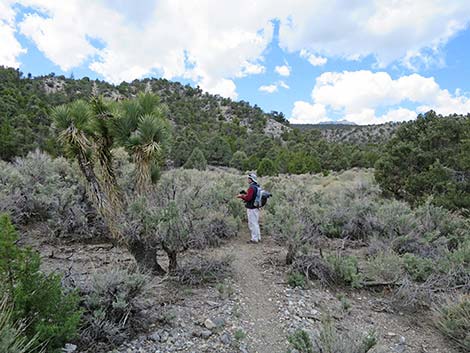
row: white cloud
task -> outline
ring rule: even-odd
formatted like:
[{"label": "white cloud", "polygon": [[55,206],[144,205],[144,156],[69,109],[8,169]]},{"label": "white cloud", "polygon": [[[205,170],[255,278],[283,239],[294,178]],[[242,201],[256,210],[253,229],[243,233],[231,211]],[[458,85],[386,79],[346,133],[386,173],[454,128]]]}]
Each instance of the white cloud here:
[{"label": "white cloud", "polygon": [[[142,0],[138,9],[124,1],[50,0],[0,0],[0,29],[2,37],[0,44],[0,61],[18,65],[18,56],[25,52],[15,37],[15,31],[19,30],[36,44],[39,50],[54,63],[67,71],[88,62],[90,68],[112,82],[129,81],[149,74],[160,75],[169,79],[181,77],[188,78],[211,92],[236,96],[235,78],[264,73],[263,54],[271,41],[273,32],[272,19],[280,19],[279,39],[281,47],[290,52],[300,52],[313,65],[323,65],[329,57],[341,57],[355,60],[371,55],[375,56],[379,65],[383,66],[398,60],[410,69],[419,69],[420,65],[442,64],[440,49],[449,39],[468,25],[470,18],[470,6],[463,0],[390,0],[338,1],[334,2],[303,0],[284,1],[274,0],[249,1],[207,0]],[[31,13],[15,24],[15,3],[19,3]],[[287,64],[279,66],[280,74],[288,76],[291,70]],[[100,41],[98,46],[91,38]],[[36,14],[31,8],[39,10]]]},{"label": "white cloud", "polygon": [[303,58],[307,59],[310,63],[311,65],[316,66],[321,66],[327,63],[328,59],[324,57],[318,56],[309,52],[308,50],[302,49],[300,52],[300,56]]},{"label": "white cloud", "polygon": [[341,57],[355,60],[371,55],[375,56],[380,66],[385,66],[394,61],[402,59],[411,53],[417,53],[427,48],[438,50],[454,35],[468,26],[470,19],[470,7],[467,0],[393,0],[335,1],[331,2],[323,1],[295,0],[285,11],[285,17],[281,17],[279,37],[281,47],[291,52],[301,51],[303,49],[330,57]]},{"label": "white cloud", "polygon": [[290,75],[291,71],[291,70],[290,66],[286,63],[285,65],[277,66],[275,68],[275,72],[282,76],[287,77]]},{"label": "white cloud", "polygon": [[[313,103],[303,102],[295,102],[292,114],[292,120],[301,118],[306,121],[309,107],[320,106],[333,113],[342,114],[344,119],[362,124],[382,123],[388,121],[399,121],[410,120],[416,117],[417,112],[424,112],[432,109],[441,114],[461,113],[466,114],[470,112],[470,98],[458,91],[453,94],[444,89],[440,88],[433,77],[424,77],[417,74],[413,74],[394,79],[386,72],[373,72],[365,70],[359,71],[327,72],[317,77],[315,86],[312,91],[312,97]],[[400,107],[404,104],[410,104],[416,106],[416,111]],[[376,113],[377,109],[384,110],[388,112],[378,117]],[[310,119],[312,123],[317,122],[318,118],[314,116]]]},{"label": "white cloud", "polygon": [[407,121],[415,119],[417,115],[414,111],[404,108],[391,109],[385,114],[377,117],[374,109],[365,108],[359,112],[346,114],[343,119],[348,121],[353,122],[359,125],[363,125],[380,124],[388,122],[396,122]]},{"label": "white cloud", "polygon": [[280,88],[281,87],[285,89],[290,89],[290,88],[284,81],[280,80],[280,82],[279,80],[277,84]]},{"label": "white cloud", "polygon": [[278,91],[278,87],[277,84],[273,84],[269,85],[264,85],[259,87],[259,91],[265,92],[268,93],[273,93]]},{"label": "white cloud", "polygon": [[0,65],[8,66],[17,68],[20,64],[18,60],[19,55],[26,53],[26,49],[23,48],[16,38],[15,35],[16,30],[14,24],[15,13],[11,6],[11,0],[5,0],[0,3],[0,39],[1,37],[0,45]]},{"label": "white cloud", "polygon": [[238,77],[244,77],[250,75],[256,74],[260,74],[265,73],[266,69],[263,65],[255,63],[246,62],[244,66],[241,69],[237,76]]},{"label": "white cloud", "polygon": [[258,90],[262,92],[271,93],[277,92],[279,87],[286,89],[290,89],[290,88],[284,81],[280,80],[275,83],[268,85],[266,85],[260,86]]},{"label": "white cloud", "polygon": [[[91,60],[89,67],[110,82],[118,83],[124,80],[128,81],[153,73],[169,79],[180,77],[189,78],[206,90],[236,98],[236,88],[232,78],[262,73],[266,70],[260,63],[263,51],[272,38],[273,26],[269,16],[259,16],[269,4],[252,5],[250,1],[244,0],[236,4],[212,0],[194,1],[177,0],[153,1],[147,14],[137,13],[130,17],[124,12],[118,12],[111,2],[91,2],[84,0],[55,1],[37,0],[23,0],[21,4],[41,10],[39,14],[34,13],[27,16],[18,24],[23,34],[33,40],[38,48],[51,60],[65,71]],[[243,18],[232,16],[241,8],[245,8]],[[93,46],[91,38],[99,40],[103,48]],[[143,23],[132,21],[144,18]]]},{"label": "white cloud", "polygon": [[294,103],[294,107],[292,111],[291,116],[290,122],[296,124],[314,124],[327,121],[331,121],[326,114],[326,109],[324,105],[320,104],[311,104],[307,102],[302,101],[298,101]]}]

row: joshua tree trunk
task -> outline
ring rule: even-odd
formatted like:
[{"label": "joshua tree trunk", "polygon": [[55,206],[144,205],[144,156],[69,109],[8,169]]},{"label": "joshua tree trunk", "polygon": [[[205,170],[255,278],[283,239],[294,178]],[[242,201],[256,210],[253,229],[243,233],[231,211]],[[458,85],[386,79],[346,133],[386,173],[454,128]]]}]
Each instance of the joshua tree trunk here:
[{"label": "joshua tree trunk", "polygon": [[163,242],[162,245],[163,250],[165,251],[168,257],[169,261],[169,272],[172,272],[176,270],[178,266],[177,257],[177,251],[173,250],[170,248]]},{"label": "joshua tree trunk", "polygon": [[298,248],[293,242],[289,242],[287,248],[286,263],[287,265],[291,265],[295,259],[295,256],[296,258]]},{"label": "joshua tree trunk", "polygon": [[107,204],[106,195],[102,188],[96,175],[94,171],[92,163],[83,151],[77,152],[78,163],[81,171],[85,178],[87,182],[90,195],[95,204],[101,214],[106,208]]},{"label": "joshua tree trunk", "polygon": [[167,253],[169,260],[169,272],[173,272],[177,269],[178,265],[177,260],[177,252],[173,251]]},{"label": "joshua tree trunk", "polygon": [[165,274],[165,270],[161,267],[157,260],[157,252],[155,248],[149,247],[146,243],[141,240],[134,239],[134,240],[128,242],[128,249],[134,257],[140,269],[146,271],[150,271],[155,274],[160,275]]}]

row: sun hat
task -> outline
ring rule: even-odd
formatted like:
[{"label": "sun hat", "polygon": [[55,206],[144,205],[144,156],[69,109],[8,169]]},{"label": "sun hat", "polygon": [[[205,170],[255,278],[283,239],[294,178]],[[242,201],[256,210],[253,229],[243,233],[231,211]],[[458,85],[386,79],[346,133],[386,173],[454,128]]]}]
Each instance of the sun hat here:
[{"label": "sun hat", "polygon": [[257,183],[257,177],[255,173],[249,173],[248,175],[248,179],[249,177],[253,182]]}]

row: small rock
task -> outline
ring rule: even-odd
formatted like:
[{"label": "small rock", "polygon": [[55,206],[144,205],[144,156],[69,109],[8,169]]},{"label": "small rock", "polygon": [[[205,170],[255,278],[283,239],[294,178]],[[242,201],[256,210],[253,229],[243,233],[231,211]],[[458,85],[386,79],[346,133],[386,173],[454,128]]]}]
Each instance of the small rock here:
[{"label": "small rock", "polygon": [[169,336],[168,332],[164,331],[163,331],[160,336],[160,342],[162,342],[163,343],[167,341]]},{"label": "small rock", "polygon": [[397,335],[395,333],[391,332],[387,332],[386,336],[390,337],[391,338],[395,337]]},{"label": "small rock", "polygon": [[221,317],[219,317],[212,320],[213,322],[216,326],[217,327],[223,327],[225,324],[225,319]]},{"label": "small rock", "polygon": [[63,352],[66,353],[71,353],[76,351],[77,350],[77,346],[73,344],[67,343],[63,349]]},{"label": "small rock", "polygon": [[148,336],[148,338],[154,341],[155,342],[160,342],[161,338],[158,332],[154,332],[154,333]]},{"label": "small rock", "polygon": [[240,353],[249,353],[247,350],[246,346],[242,345],[240,345],[239,350],[240,348]]},{"label": "small rock", "polygon": [[207,329],[213,329],[217,327],[217,325],[209,318],[205,320],[204,325]]},{"label": "small rock", "polygon": [[229,334],[228,333],[224,333],[220,338],[220,340],[223,344],[228,345],[231,343],[231,338]]},{"label": "small rock", "polygon": [[204,338],[205,339],[209,338],[212,334],[213,333],[209,330],[202,330],[200,333],[200,337]]}]

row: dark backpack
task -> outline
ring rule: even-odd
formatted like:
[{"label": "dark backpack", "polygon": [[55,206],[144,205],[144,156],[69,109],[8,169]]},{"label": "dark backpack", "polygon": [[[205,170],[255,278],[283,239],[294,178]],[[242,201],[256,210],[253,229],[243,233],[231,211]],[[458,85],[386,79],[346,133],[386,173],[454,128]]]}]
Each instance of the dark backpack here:
[{"label": "dark backpack", "polygon": [[261,186],[257,186],[257,191],[255,199],[254,204],[255,207],[260,208],[266,205],[267,202],[269,197],[273,196],[272,195],[271,193],[267,191],[262,189]]}]

